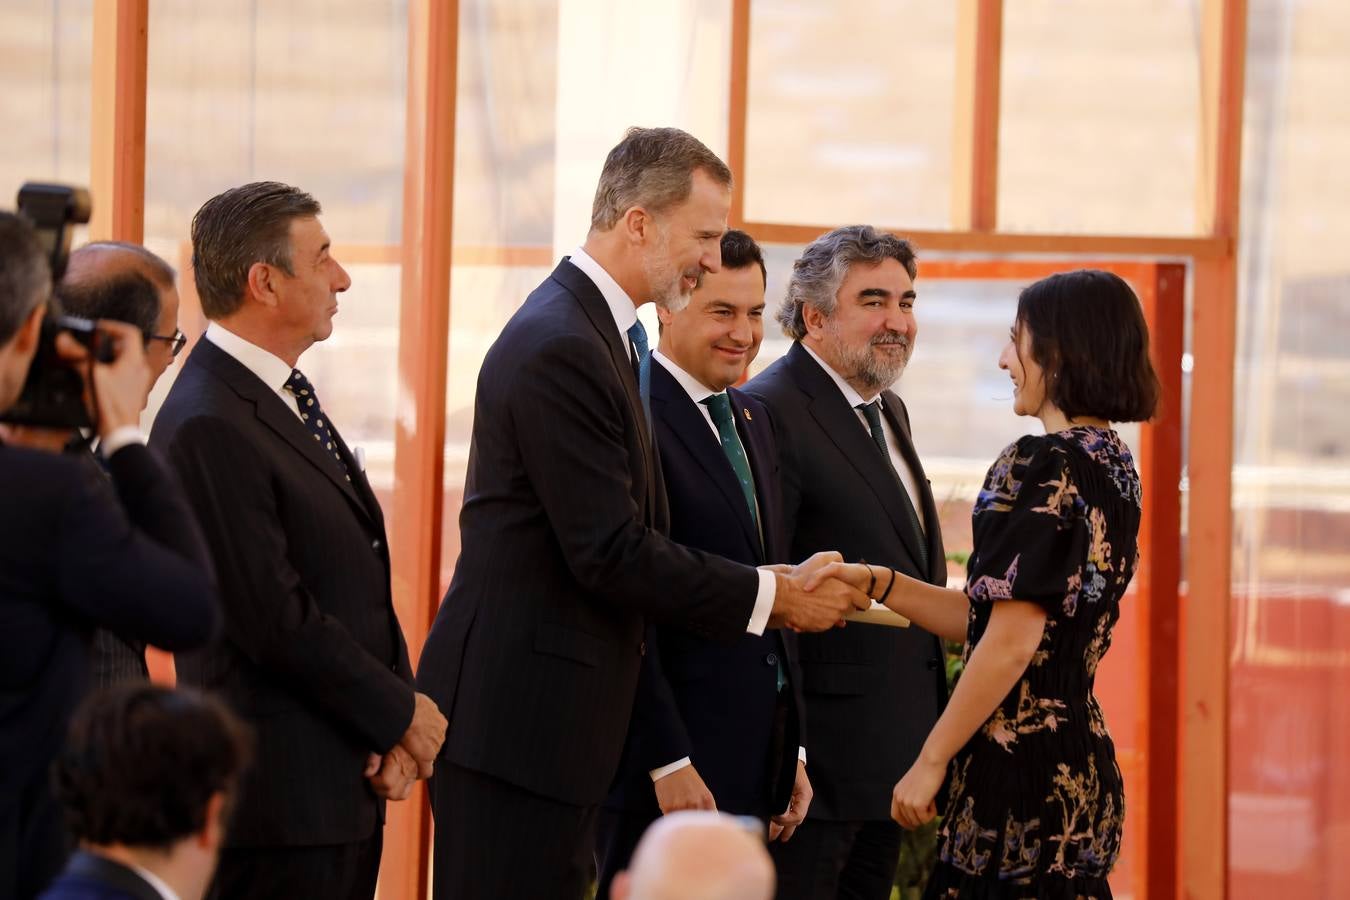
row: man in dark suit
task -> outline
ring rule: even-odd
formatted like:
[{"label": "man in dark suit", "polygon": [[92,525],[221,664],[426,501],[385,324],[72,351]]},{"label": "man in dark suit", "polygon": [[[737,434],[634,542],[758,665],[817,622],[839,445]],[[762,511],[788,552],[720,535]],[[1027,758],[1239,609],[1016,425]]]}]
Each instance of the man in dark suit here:
[{"label": "man in dark suit", "polygon": [[[178,327],[179,301],[173,268],[154,253],[136,244],[100,240],[74,250],[56,292],[65,313],[90,319],[110,319],[134,325],[141,331],[145,344],[145,357],[152,376],[145,390],[146,399],[186,341]],[[103,629],[95,630],[91,667],[92,685],[106,686],[128,680],[146,682],[149,674],[145,659],[145,644],[135,638]]]},{"label": "man in dark suit", "polygon": [[[97,388],[96,427],[108,458],[108,478],[76,458],[63,454],[0,444],[0,497],[4,497],[4,515],[0,517],[0,898],[32,898],[61,868],[69,848],[47,771],[60,746],[69,717],[86,690],[90,636],[95,626],[107,627],[166,648],[183,649],[204,645],[218,623],[215,594],[201,537],[175,483],[145,447],[136,424],[148,374],[138,331],[123,323],[99,323],[105,338],[113,341],[118,355],[112,363],[93,362],[90,377]],[[35,234],[19,217],[0,213],[0,411],[15,404],[35,353],[51,287],[50,268]],[[86,353],[65,333],[56,348],[85,369]]]},{"label": "man in dark suit", "polygon": [[203,652],[177,657],[181,681],[219,692],[255,728],[256,763],[244,780],[211,897],[373,897],[381,852],[384,799],[406,797],[410,777],[428,769],[444,735],[444,720],[428,697],[414,692],[404,639],[391,602],[389,557],[382,514],[364,473],[322,408],[317,390],[295,366],[303,351],[331,334],[338,295],[351,281],[331,254],[316,200],[291,186],[263,181],[227,191],[204,204],[193,220],[194,276],[209,327],[183,367],[156,420],[150,440],[180,476],[216,562],[225,617],[225,638]]},{"label": "man in dark suit", "polygon": [[420,660],[418,682],[444,709],[451,725],[432,787],[435,834],[434,884],[436,898],[580,897],[587,886],[595,813],[618,768],[643,653],[646,619],[682,626],[695,635],[729,641],[762,631],[771,618],[814,630],[831,626],[865,597],[834,582],[813,593],[803,592],[804,575],[759,570],[669,541],[669,511],[638,369],[648,345],[635,313],[649,299],[674,310],[683,306],[705,272],[717,272],[730,201],[730,170],[695,138],[675,129],[632,129],[604,162],[587,242],[553,271],[512,318],[486,356],[478,382],[471,452],[460,522],[462,553]]},{"label": "man in dark suit", "polygon": [[[905,405],[890,388],[908,363],[917,329],[914,316],[916,262],[908,242],[863,225],[833,230],[808,246],[795,265],[778,319],[794,343],[787,354],[746,385],[746,391],[767,406],[778,430],[785,520],[793,556],[835,546],[849,559],[864,559],[937,584],[945,584],[945,561],[936,507],[911,438]],[[810,815],[791,843],[773,846],[782,898],[888,898],[899,854],[900,828],[890,817],[890,791],[914,760],[945,699],[941,641],[920,629],[856,623],[841,631],[801,637],[800,656],[812,740],[810,754],[814,798]]]},{"label": "man in dark suit", "polygon": [[187,690],[178,691],[130,682],[92,695],[73,719],[66,744],[53,769],[66,818],[82,849],[72,857],[64,872],[41,897],[48,900],[200,900],[207,889],[223,836],[229,803],[249,753],[245,727],[217,701]]},{"label": "man in dark suit", "polygon": [[[597,844],[600,898],[607,897],[614,874],[623,869],[647,826],[658,816],[685,809],[711,809],[765,820],[776,837],[800,824],[811,798],[801,741],[800,686],[791,665],[796,653],[794,636],[781,630],[742,635],[729,645],[696,637],[678,628],[652,626],[649,631],[625,752],[616,785],[599,813]],[[762,341],[766,275],[759,246],[744,232],[728,231],[721,240],[722,271],[708,274],[683,311],[658,310],[662,336],[650,364],[650,404],[670,507],[671,537],[676,541],[753,566],[789,559],[782,527],[777,447],[768,414],[760,403],[731,387],[744,376]]]}]

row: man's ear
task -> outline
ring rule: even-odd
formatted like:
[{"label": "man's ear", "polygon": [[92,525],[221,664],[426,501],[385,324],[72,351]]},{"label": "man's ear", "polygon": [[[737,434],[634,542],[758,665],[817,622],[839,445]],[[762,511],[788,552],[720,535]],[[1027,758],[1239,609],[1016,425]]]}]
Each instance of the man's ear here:
[{"label": "man's ear", "polygon": [[33,310],[22,324],[13,339],[13,345],[16,351],[25,354],[31,354],[39,341],[42,321],[49,305],[45,302],[40,304]]},{"label": "man's ear", "polygon": [[279,299],[276,293],[274,280],[276,276],[274,268],[268,264],[261,262],[255,262],[249,268],[246,281],[245,303],[256,300],[271,308],[275,308],[279,304]]},{"label": "man's ear", "polygon": [[641,245],[655,238],[655,219],[641,206],[629,207],[620,220],[619,225],[622,229],[627,242],[632,245]]},{"label": "man's ear", "polygon": [[196,841],[201,848],[215,852],[222,844],[226,829],[225,814],[226,800],[224,792],[218,791],[209,796],[206,809],[205,824],[196,837]]},{"label": "man's ear", "polygon": [[802,319],[808,336],[819,338],[825,329],[826,321],[826,316],[811,303],[804,303],[802,307]]}]

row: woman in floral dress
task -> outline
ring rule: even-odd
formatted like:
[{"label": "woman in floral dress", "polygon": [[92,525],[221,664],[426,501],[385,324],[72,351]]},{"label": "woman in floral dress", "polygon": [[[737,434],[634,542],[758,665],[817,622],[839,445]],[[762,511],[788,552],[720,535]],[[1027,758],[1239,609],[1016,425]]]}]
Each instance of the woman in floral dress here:
[{"label": "woman in floral dress", "polygon": [[833,564],[816,576],[841,575],[933,633],[965,643],[963,675],[916,761],[892,792],[892,817],[911,829],[934,818],[943,803],[937,860],[924,897],[1095,900],[1112,897],[1106,879],[1120,851],[1124,811],[1122,780],[1106,723],[1093,692],[1094,676],[1119,615],[1119,603],[1139,562],[1140,486],[1129,450],[1110,427],[1112,421],[1143,421],[1153,416],[1160,388],[1148,357],[1148,334],[1138,300],[1124,281],[1109,273],[1086,270],[1052,276],[1027,288],[1019,298],[1016,322],[998,363],[1013,379],[1015,412],[1041,419],[1046,434],[1021,438],[1002,452],[989,470],[973,511],[973,545],[965,591],[938,588],[878,566]]}]

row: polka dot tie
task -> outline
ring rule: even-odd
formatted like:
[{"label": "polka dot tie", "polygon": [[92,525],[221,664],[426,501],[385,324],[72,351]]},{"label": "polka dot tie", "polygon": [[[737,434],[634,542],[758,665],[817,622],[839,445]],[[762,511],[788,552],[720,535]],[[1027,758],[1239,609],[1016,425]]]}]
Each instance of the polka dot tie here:
[{"label": "polka dot tie", "polygon": [[711,396],[701,401],[708,409],[718,432],[723,451],[739,483],[750,513],[751,519],[757,532],[759,528],[754,482],[747,457],[737,432],[733,413],[727,393],[723,392]]},{"label": "polka dot tie", "polygon": [[302,422],[313,437],[327,453],[331,454],[349,482],[350,475],[338,449],[338,444],[326,415],[323,411],[314,388],[307,378],[298,369],[294,369],[283,387],[295,397]]}]

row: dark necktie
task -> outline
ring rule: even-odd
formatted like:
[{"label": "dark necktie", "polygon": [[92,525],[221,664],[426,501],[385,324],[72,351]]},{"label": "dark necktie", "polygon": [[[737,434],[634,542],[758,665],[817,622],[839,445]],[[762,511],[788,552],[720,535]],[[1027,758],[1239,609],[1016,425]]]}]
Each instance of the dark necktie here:
[{"label": "dark necktie", "polygon": [[731,406],[727,394],[723,392],[708,397],[701,402],[706,406],[717,429],[723,451],[739,483],[750,513],[751,519],[757,533],[759,533],[758,513],[753,478],[745,451],[739,439]]},{"label": "dark necktie", "polygon": [[651,424],[649,381],[650,351],[646,331],[642,323],[638,319],[627,331],[634,353],[633,367],[639,386],[641,399],[647,426],[650,432]]},{"label": "dark necktie", "polygon": [[294,369],[283,387],[295,397],[302,422],[308,431],[326,452],[331,454],[348,481],[352,480],[338,449],[337,441],[326,415],[323,411],[312,384],[298,369]]},{"label": "dark necktie", "polygon": [[916,539],[924,575],[928,569],[928,557],[924,533],[921,527],[915,506],[898,472],[895,472],[882,425],[880,401],[869,402],[856,407],[867,419],[872,438],[886,463],[896,477],[904,505],[904,511]]}]

